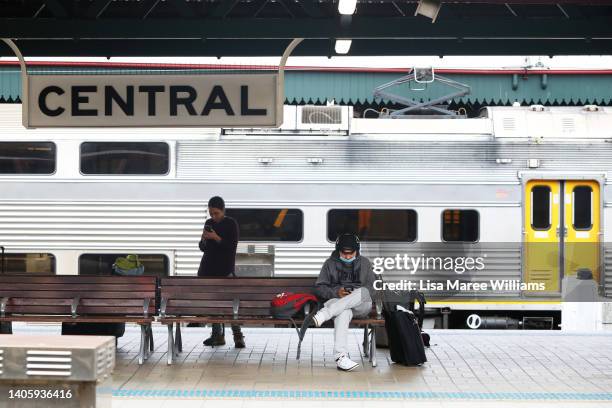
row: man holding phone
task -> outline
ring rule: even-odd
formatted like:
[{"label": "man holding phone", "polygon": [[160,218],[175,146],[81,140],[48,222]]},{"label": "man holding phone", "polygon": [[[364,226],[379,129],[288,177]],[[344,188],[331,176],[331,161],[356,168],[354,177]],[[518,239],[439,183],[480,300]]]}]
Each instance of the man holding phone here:
[{"label": "man holding phone", "polygon": [[358,237],[354,234],[342,234],[336,239],[335,249],[323,265],[315,285],[316,295],[324,302],[324,307],[316,313],[309,314],[305,319],[300,336],[303,337],[305,331],[308,326],[320,327],[324,322],[334,319],[334,352],[338,369],[345,371],[351,371],[360,365],[349,358],[347,347],[349,325],[352,317],[363,317],[368,315],[372,309],[372,300],[374,296],[373,284],[376,279],[369,259],[360,255],[360,245]]},{"label": "man holding phone", "polygon": [[[208,201],[208,211],[210,218],[205,221],[204,229],[199,244],[199,248],[204,254],[202,258],[198,272],[198,276],[213,277],[225,277],[231,275],[235,276],[235,264],[236,250],[239,237],[238,225],[235,219],[225,216],[225,203],[221,197],[215,196]],[[211,346],[225,345],[224,328],[223,324],[213,324],[211,337],[204,341],[204,345]],[[245,348],[244,336],[239,325],[232,325],[235,348]]]}]

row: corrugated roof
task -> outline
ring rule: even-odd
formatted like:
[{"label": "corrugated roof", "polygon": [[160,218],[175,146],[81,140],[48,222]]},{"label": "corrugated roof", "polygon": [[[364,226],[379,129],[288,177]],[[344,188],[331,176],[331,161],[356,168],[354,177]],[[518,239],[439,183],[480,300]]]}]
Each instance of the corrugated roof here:
[{"label": "corrugated roof", "polygon": [[[585,104],[612,105],[612,70],[479,70],[439,69],[435,73],[471,86],[471,94],[452,101],[459,104],[504,105],[517,101],[526,104],[576,105]],[[384,103],[389,101],[373,99],[373,91],[376,87],[399,77],[408,72],[407,68],[370,69],[354,68],[288,67],[286,73],[285,94],[287,103],[293,104],[310,103],[325,103],[328,99],[340,104],[361,104]],[[33,74],[49,73],[92,74],[168,74],[177,72],[195,74],[215,71],[273,70],[277,67],[256,67],[209,65],[138,64],[112,63],[102,65],[90,63],[30,63],[28,71]],[[12,62],[0,62],[0,102],[19,102],[21,90],[21,80],[18,66]],[[406,86],[394,89],[395,93],[422,101],[434,99],[451,93],[452,89],[436,83],[424,86],[422,90],[411,90]]]}]

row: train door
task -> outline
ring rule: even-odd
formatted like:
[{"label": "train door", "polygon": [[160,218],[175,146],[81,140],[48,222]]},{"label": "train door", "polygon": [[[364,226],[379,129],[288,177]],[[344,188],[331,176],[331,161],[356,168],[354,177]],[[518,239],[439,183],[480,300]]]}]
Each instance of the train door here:
[{"label": "train door", "polygon": [[564,181],[564,188],[565,218],[564,255],[564,275],[575,275],[578,269],[585,268],[592,271],[595,282],[599,282],[600,272],[600,264],[599,247],[600,235],[599,184],[594,181]]},{"label": "train door", "polygon": [[[524,262],[524,282],[529,283],[544,283],[546,293],[555,294],[561,292],[561,281],[564,275],[574,275],[578,269],[587,268],[591,270],[595,281],[599,283],[599,253],[600,225],[599,184],[594,181],[532,180],[527,182],[525,191]],[[540,290],[533,294],[543,294]]]}]

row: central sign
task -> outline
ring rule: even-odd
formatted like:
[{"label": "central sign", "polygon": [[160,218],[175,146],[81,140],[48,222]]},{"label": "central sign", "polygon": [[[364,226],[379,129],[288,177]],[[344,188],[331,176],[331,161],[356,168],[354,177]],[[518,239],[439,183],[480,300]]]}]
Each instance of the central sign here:
[{"label": "central sign", "polygon": [[277,74],[211,74],[202,75],[28,75],[28,110],[24,125],[28,127],[176,127],[187,126],[210,127],[256,127],[279,126],[281,118],[277,109]]}]

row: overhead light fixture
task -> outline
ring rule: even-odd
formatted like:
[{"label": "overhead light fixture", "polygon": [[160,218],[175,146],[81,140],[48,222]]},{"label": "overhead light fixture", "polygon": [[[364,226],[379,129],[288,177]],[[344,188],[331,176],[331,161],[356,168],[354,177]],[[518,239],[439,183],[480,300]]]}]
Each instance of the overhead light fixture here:
[{"label": "overhead light fixture", "polygon": [[348,39],[337,39],[335,43],[335,50],[337,54],[346,54],[349,52],[352,42],[352,40]]},{"label": "overhead light fixture", "polygon": [[356,8],[357,0],[340,0],[338,6],[338,10],[340,14],[345,15],[351,15],[355,13]]},{"label": "overhead light fixture", "polygon": [[431,19],[433,24],[436,19],[441,8],[441,0],[419,0],[417,8],[415,12],[415,16],[420,14]]}]

